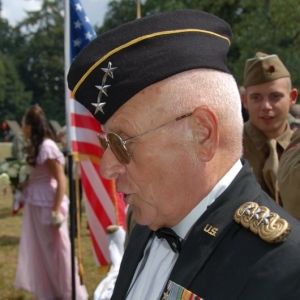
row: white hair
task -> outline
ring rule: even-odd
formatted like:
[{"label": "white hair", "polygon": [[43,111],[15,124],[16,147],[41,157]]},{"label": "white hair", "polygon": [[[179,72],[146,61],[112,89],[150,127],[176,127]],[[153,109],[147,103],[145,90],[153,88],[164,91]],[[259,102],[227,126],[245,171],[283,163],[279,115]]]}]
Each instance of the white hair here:
[{"label": "white hair", "polygon": [[220,127],[220,146],[225,146],[232,154],[231,158],[236,159],[242,156],[242,146],[243,120],[241,110],[241,101],[240,96],[236,82],[232,75],[219,71],[208,69],[195,69],[178,74],[170,78],[169,82],[172,86],[168,101],[172,105],[167,109],[175,112],[174,114],[191,111],[198,106],[202,105],[206,105],[212,109],[217,115]]}]

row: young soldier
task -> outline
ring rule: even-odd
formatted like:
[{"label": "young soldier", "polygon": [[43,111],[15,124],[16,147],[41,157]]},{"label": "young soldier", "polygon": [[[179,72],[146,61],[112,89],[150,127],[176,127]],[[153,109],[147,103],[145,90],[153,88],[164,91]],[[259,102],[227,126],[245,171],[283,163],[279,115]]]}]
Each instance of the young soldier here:
[{"label": "young soldier", "polygon": [[289,143],[292,133],[289,125],[287,119],[290,107],[296,103],[298,93],[297,90],[292,88],[290,74],[277,55],[269,55],[258,52],[255,57],[247,60],[244,73],[244,82],[245,92],[242,96],[242,100],[245,107],[248,111],[249,119],[244,126],[244,141],[243,139],[244,152],[243,157],[248,160],[257,180],[264,191],[268,193],[276,202],[281,204],[278,188],[277,179],[278,166],[280,157]]}]

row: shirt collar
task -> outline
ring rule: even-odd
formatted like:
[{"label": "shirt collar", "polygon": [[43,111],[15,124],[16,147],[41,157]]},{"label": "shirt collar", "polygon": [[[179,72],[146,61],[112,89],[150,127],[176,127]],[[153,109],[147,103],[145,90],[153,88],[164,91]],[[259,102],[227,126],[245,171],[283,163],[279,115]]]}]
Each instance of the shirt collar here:
[{"label": "shirt collar", "polygon": [[206,211],[207,207],[211,205],[215,200],[218,197],[222,194],[231,183],[236,176],[242,168],[242,164],[240,160],[238,160],[224,176],[220,180],[206,197],[201,200],[197,205],[182,221],[172,228],[177,234],[180,238],[184,239],[189,231],[190,229],[203,213]]},{"label": "shirt collar", "polygon": [[293,132],[292,131],[290,128],[289,124],[287,122],[287,126],[286,129],[282,135],[281,135],[277,138],[276,139],[280,146],[284,149],[286,149],[290,141],[290,139],[292,135]]},{"label": "shirt collar", "polygon": [[[255,145],[255,146],[257,150],[261,150],[265,145],[268,139],[268,137],[261,131],[249,121],[248,121],[244,124],[244,128],[247,133]],[[288,145],[292,132],[288,123],[287,121],[286,124],[286,128],[284,132],[279,136],[275,139],[284,150]]]}]

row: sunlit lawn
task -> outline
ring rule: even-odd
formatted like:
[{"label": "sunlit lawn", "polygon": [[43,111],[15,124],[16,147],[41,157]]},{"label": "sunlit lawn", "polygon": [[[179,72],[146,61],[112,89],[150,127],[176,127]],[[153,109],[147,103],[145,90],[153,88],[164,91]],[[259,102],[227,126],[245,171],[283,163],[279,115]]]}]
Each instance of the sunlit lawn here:
[{"label": "sunlit lawn", "polygon": [[[5,195],[0,190],[0,300],[33,300],[34,298],[28,293],[24,291],[14,289],[14,279],[16,270],[18,250],[22,217],[22,212],[20,212],[16,215],[12,217],[12,196],[9,189]],[[82,254],[84,273],[83,281],[87,288],[89,295],[89,299],[93,299],[93,294],[96,287],[104,276],[103,274],[99,274],[98,268],[96,267],[93,256],[91,243],[89,233],[87,226],[86,215],[83,213],[80,242]],[[0,159],[10,156],[10,145],[3,146],[0,142]],[[77,247],[77,239],[75,242],[75,247]]]}]

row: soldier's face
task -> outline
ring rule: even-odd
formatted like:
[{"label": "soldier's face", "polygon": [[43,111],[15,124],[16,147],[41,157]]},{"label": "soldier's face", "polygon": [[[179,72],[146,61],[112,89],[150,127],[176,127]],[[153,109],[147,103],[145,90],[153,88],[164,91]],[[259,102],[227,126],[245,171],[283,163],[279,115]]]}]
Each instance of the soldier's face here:
[{"label": "soldier's face", "polygon": [[298,93],[296,89],[291,89],[290,78],[281,78],[270,82],[258,85],[247,87],[243,103],[249,114],[249,118],[250,122],[265,134],[268,138],[276,138],[285,131],[287,124],[287,118],[290,107],[296,103]]}]

